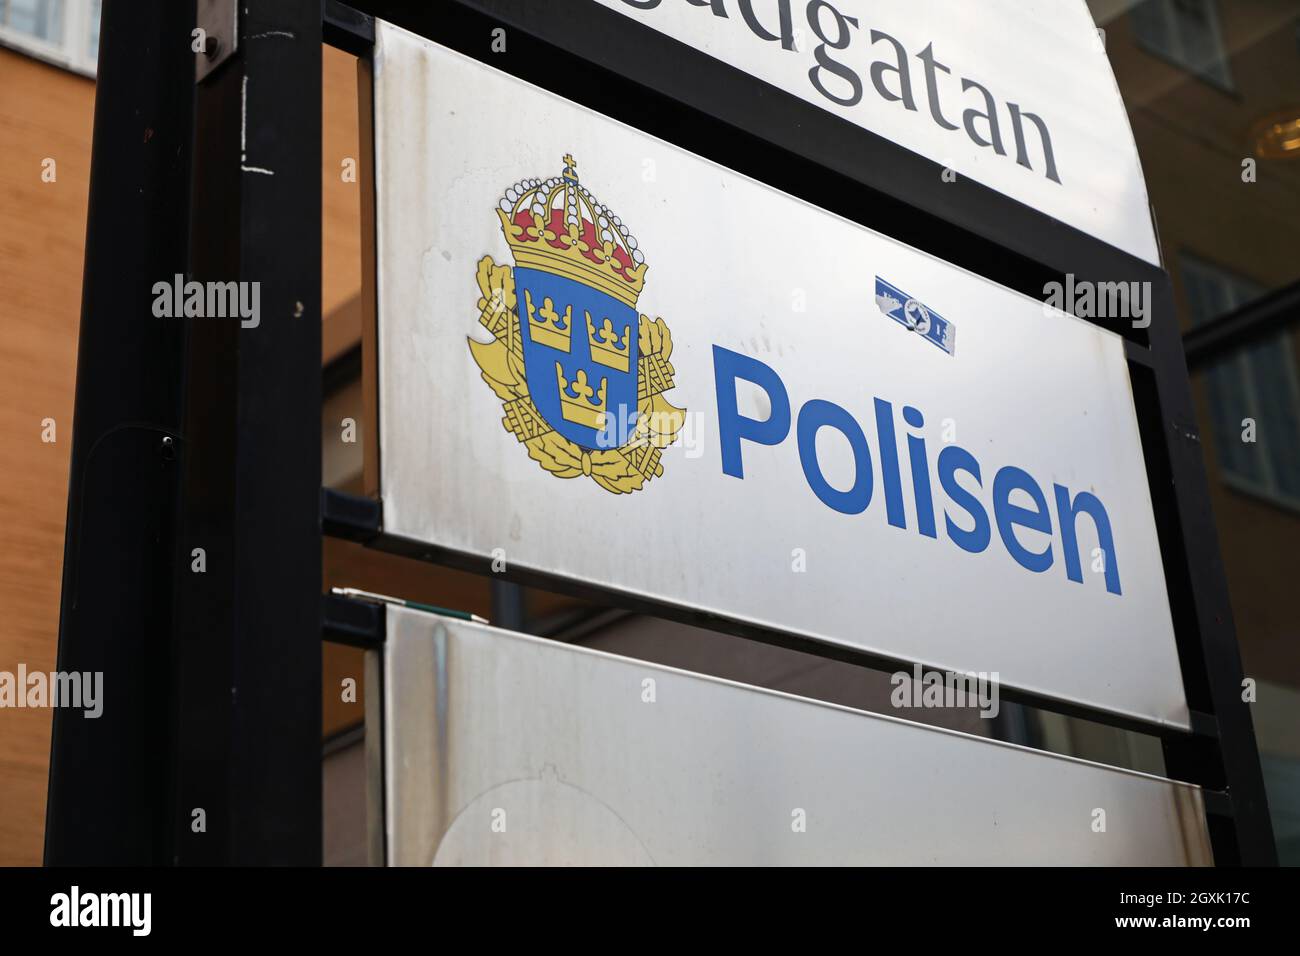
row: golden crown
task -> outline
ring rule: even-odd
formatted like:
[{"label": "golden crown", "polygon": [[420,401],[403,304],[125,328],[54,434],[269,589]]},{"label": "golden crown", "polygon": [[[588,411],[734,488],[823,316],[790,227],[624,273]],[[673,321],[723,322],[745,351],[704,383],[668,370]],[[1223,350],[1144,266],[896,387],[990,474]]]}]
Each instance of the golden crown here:
[{"label": "golden crown", "polygon": [[634,308],[644,284],[646,264],[634,237],[630,235],[621,219],[604,206],[579,182],[574,157],[565,155],[562,175],[544,180],[526,179],[507,189],[497,212],[517,267],[530,268],[575,280],[612,296]]},{"label": "golden crown", "polygon": [[595,387],[589,384],[586,370],[579,369],[571,382],[566,377],[561,363],[556,362],[555,367],[561,405],[562,416],[565,420],[600,431],[604,431],[607,406],[607,389],[608,379],[602,376]]},{"label": "golden crown", "polygon": [[565,352],[570,352],[571,327],[573,307],[569,304],[561,314],[557,310],[550,296],[544,297],[540,305],[535,304],[530,289],[525,289],[524,294],[530,332],[532,339],[540,344]]},{"label": "golden crown", "polygon": [[584,309],[584,314],[588,330],[588,340],[592,359],[598,363],[628,373],[630,366],[630,343],[631,325],[623,325],[621,337],[614,327],[610,318],[605,316],[598,327],[590,312]]}]

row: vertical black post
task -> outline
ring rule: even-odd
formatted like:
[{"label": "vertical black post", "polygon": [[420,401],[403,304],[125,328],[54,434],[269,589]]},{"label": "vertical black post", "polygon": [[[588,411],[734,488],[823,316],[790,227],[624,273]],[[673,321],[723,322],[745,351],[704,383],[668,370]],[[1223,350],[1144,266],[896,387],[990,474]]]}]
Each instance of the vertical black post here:
[{"label": "vertical black post", "polygon": [[524,630],[526,619],[525,597],[523,589],[519,584],[493,578],[490,583],[491,611],[491,622],[496,626],[507,630],[520,631]]},{"label": "vertical black post", "polygon": [[174,505],[176,500],[183,330],[180,320],[154,317],[152,285],[186,271],[192,97],[194,4],[163,0],[105,0],[102,11],[60,618],[58,667],[61,671],[102,672],[103,716],[90,720],[75,710],[54,709],[44,857],[48,865],[151,864],[166,859],[170,755],[165,714],[169,697]]},{"label": "vertical black post", "polygon": [[[175,862],[319,865],[321,858],[321,556],[319,504],[321,448],[321,0],[239,0],[238,51],[197,86],[192,233],[194,279],[240,283],[257,298],[255,317],[193,320],[188,359],[182,499],[177,565],[176,686]],[[203,549],[204,571],[193,570],[194,549]]]},{"label": "vertical black post", "polygon": [[1243,699],[1243,671],[1208,489],[1204,458],[1169,278],[1154,284],[1153,319],[1149,332],[1164,436],[1173,483],[1172,489],[1186,572],[1184,580],[1172,582],[1179,598],[1175,603],[1175,626],[1180,629],[1179,649],[1189,707],[1213,718],[1211,725],[1189,738],[1164,738],[1164,753],[1168,774],[1227,790],[1229,818],[1210,812],[1209,825],[1217,865],[1275,866],[1278,862],[1249,704]]}]

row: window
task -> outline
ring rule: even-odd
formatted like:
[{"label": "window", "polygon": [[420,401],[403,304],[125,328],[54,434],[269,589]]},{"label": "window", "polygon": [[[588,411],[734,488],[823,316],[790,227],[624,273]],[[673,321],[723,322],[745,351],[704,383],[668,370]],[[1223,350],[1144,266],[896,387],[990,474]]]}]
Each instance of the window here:
[{"label": "window", "polygon": [[1232,83],[1219,25],[1215,0],[1144,0],[1132,9],[1131,16],[1135,36],[1142,47],[1199,77],[1226,90],[1232,89]]},{"label": "window", "polygon": [[97,56],[99,41],[99,30],[102,0],[91,0],[90,7],[88,28],[86,32],[87,38],[87,44],[85,50],[85,54],[92,62],[97,61]]},{"label": "window", "polygon": [[62,37],[62,0],[0,0],[0,23],[11,29],[48,42],[60,42]]},{"label": "window", "polygon": [[20,50],[45,61],[88,75],[94,75],[97,55],[101,0],[0,0],[0,45]]},{"label": "window", "polygon": [[[1295,346],[1291,334],[1284,332],[1236,350],[1211,366],[1204,375],[1221,480],[1232,487],[1293,508],[1300,508],[1300,383],[1297,379]],[[1265,291],[1261,286],[1189,256],[1181,257],[1181,271],[1194,326],[1215,319],[1258,297]],[[1243,441],[1244,419],[1253,419],[1255,442]]]}]

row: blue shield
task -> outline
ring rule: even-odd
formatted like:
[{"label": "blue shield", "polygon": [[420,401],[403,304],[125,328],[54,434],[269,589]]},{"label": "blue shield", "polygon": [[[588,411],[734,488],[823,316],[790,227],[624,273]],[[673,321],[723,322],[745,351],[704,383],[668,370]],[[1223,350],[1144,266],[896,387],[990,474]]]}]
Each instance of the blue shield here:
[{"label": "blue shield", "polygon": [[516,268],[514,275],[528,389],[535,407],[553,430],[586,450],[610,450],[628,443],[637,423],[639,318],[635,309],[610,295],[572,279],[528,268]]}]

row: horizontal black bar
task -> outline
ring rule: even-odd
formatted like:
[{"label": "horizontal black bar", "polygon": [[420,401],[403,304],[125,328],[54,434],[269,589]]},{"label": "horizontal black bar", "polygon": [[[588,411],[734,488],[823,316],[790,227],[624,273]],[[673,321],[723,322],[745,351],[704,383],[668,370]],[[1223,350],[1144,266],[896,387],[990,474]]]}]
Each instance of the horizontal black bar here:
[{"label": "horizontal black bar", "polygon": [[[506,580],[633,612],[688,624],[827,659],[883,671],[910,670],[915,662],[756,626],[699,609],[651,600],[539,571],[511,566],[506,572],[491,572],[488,559],[376,530],[366,541],[367,546],[386,553]],[[1170,727],[1003,685],[998,689],[1002,700],[1145,735],[1178,741],[1193,741],[1197,736],[1218,737],[1210,716],[1193,713],[1191,731]],[[327,490],[329,496],[360,501],[371,501]],[[355,528],[335,536],[357,540]],[[1185,782],[1202,783],[1197,778]],[[377,510],[380,503],[370,502]]]},{"label": "horizontal black bar", "polygon": [[374,44],[374,17],[335,0],[324,0],[322,14],[323,39],[326,44],[360,57],[368,57]]},{"label": "horizontal black bar", "polygon": [[361,542],[370,541],[382,532],[382,514],[381,503],[375,499],[349,494],[330,488],[322,488],[320,497],[322,531],[326,536]]},{"label": "horizontal black bar", "polygon": [[386,634],[385,605],[332,594],[322,595],[321,620],[321,635],[324,640],[367,649],[379,648],[383,644]]},{"label": "horizontal black bar", "polygon": [[1185,334],[1183,340],[1188,368],[1194,369],[1290,325],[1300,323],[1300,281],[1273,292],[1217,319]]},{"label": "horizontal black bar", "polygon": [[[1250,918],[1241,938],[1273,926],[1282,940],[1294,920],[1295,870],[1259,869],[1227,873],[1211,868],[1101,867],[1059,865],[1051,868],[1011,867],[999,869],[993,878],[967,867],[896,867],[882,878],[875,905],[899,924],[953,928],[1000,926],[1007,939],[1058,938],[1064,925],[1081,948],[1110,947],[1121,932],[1115,918],[1151,919],[1151,926],[1173,925],[1173,918]],[[246,947],[248,927],[283,922],[286,912],[306,913],[346,905],[349,912],[365,914],[365,919],[328,918],[307,920],[294,929],[298,947],[318,951],[332,944],[336,950],[373,947],[375,927],[382,926],[389,937],[427,933],[431,895],[450,900],[465,886],[465,875],[398,867],[380,873],[362,866],[330,866],[305,870],[253,869],[229,872],[206,868],[81,870],[0,867],[0,887],[9,921],[25,918],[32,934],[46,930],[56,942],[61,929],[37,924],[32,915],[51,910],[51,898],[78,883],[82,902],[104,889],[149,893],[150,938],[174,949],[192,945],[196,930],[221,949]],[[512,903],[512,921],[518,925],[540,924],[571,900],[579,876],[593,899],[615,900],[613,888],[601,872],[572,877],[542,879]],[[819,895],[829,908],[845,910],[862,905],[851,880],[838,880]],[[684,868],[677,878],[695,898],[703,898],[717,881],[714,870]],[[1146,931],[1148,938],[1171,937],[1180,947],[1194,930]],[[1200,933],[1210,940],[1232,940],[1236,929]],[[125,918],[116,933],[125,940],[131,933]],[[942,901],[942,925],[935,922]]]}]

